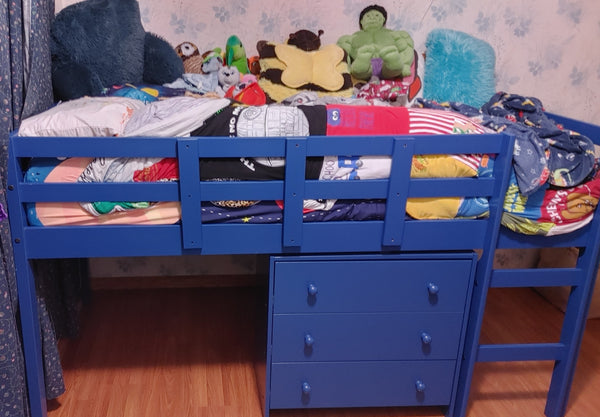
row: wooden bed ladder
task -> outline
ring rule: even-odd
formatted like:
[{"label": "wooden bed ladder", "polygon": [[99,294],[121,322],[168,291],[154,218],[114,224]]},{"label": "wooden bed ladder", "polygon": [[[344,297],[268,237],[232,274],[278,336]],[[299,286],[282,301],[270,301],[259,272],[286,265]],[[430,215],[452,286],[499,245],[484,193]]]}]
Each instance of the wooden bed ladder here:
[{"label": "wooden bed ladder", "polygon": [[[565,415],[579,351],[593,292],[600,257],[600,213],[596,213],[591,223],[581,229],[567,234],[548,237],[540,236],[523,236],[501,227],[496,235],[487,242],[477,267],[474,288],[460,373],[456,400],[448,411],[448,416],[466,416],[471,381],[476,362],[507,361],[554,361],[554,365],[545,408],[546,417],[561,417]],[[571,288],[558,342],[548,343],[503,344],[489,345],[480,344],[480,335],[489,288],[567,286]],[[496,249],[541,248],[546,247],[575,247],[580,250],[576,266],[567,268],[494,269],[493,262]],[[548,113],[549,117],[558,123],[590,138],[598,145],[600,141],[600,127],[558,115]]]},{"label": "wooden bed ladder", "polygon": [[[598,257],[600,246],[600,215],[596,215],[590,224],[580,231],[568,235],[542,238],[532,237],[534,242],[530,247],[537,247],[535,241],[539,242],[539,247],[548,246],[550,239],[552,246],[561,247],[574,246],[579,248],[579,256],[575,267],[567,268],[499,269],[493,269],[494,249],[481,257],[476,273],[476,279],[459,379],[456,403],[454,409],[449,411],[449,415],[466,416],[471,380],[476,362],[509,361],[539,361],[548,360],[555,361],[544,414],[549,417],[560,417],[565,415],[577,360],[598,268]],[[543,287],[544,286],[570,286],[571,290],[563,320],[559,342],[549,343],[497,344],[480,344],[479,340],[488,292],[490,288]],[[522,247],[516,234],[504,229],[499,236],[498,248]]]}]

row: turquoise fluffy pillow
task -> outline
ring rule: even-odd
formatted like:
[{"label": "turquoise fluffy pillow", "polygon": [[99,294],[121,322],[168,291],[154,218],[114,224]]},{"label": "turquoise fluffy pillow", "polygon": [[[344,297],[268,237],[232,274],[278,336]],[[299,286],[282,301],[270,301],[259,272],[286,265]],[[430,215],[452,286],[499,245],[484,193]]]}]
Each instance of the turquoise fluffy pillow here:
[{"label": "turquoise fluffy pillow", "polygon": [[495,66],[495,53],[492,47],[486,42],[463,32],[446,29],[435,29],[429,33],[426,42],[426,54],[424,74],[423,98],[440,102],[451,101],[464,103],[479,108],[488,101],[496,93]]}]

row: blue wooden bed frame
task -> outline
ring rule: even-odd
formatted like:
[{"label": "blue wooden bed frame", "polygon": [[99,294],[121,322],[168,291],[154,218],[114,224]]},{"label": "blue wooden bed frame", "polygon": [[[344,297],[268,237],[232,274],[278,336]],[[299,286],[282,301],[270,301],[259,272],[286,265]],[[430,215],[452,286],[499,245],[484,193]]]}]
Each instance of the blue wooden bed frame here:
[{"label": "blue wooden bed frame", "polygon": [[[11,134],[9,151],[8,204],[17,276],[19,302],[30,405],[33,417],[45,417],[46,407],[40,334],[34,278],[30,264],[30,259],[201,254],[353,254],[480,251],[458,380],[457,395],[447,412],[448,416],[466,416],[470,384],[476,361],[551,360],[555,363],[545,412],[548,417],[564,416],[597,270],[600,241],[600,215],[579,231],[554,237],[525,236],[512,232],[500,225],[503,199],[508,183],[514,138],[503,134],[441,136],[323,137],[256,138],[29,138]],[[488,289],[494,287],[566,286],[572,287],[559,341],[539,344],[481,345],[479,339]],[[68,157],[176,157],[179,164],[180,181],[175,183],[64,184],[27,183],[23,181],[24,161],[32,157]],[[42,201],[180,201],[182,221],[171,225],[66,226],[34,227],[28,225],[24,204]],[[304,179],[306,158],[313,155],[390,155],[393,159],[390,179],[360,181],[317,181]],[[286,158],[285,180],[256,182],[200,182],[199,157],[267,156]],[[456,153],[480,153],[497,154],[491,178],[410,179],[411,158],[416,154],[451,154]],[[285,208],[282,222],[278,224],[202,224],[200,214],[201,201],[228,200],[283,200]],[[346,221],[315,223],[302,223],[302,203],[305,198],[386,198],[386,217],[380,221]],[[413,220],[404,215],[407,197],[438,197],[442,196],[487,196],[490,202],[490,217],[476,220]],[[493,269],[495,249],[503,248],[573,247],[581,248],[576,267],[555,269]],[[600,127],[553,115],[554,119],[600,143]]]}]

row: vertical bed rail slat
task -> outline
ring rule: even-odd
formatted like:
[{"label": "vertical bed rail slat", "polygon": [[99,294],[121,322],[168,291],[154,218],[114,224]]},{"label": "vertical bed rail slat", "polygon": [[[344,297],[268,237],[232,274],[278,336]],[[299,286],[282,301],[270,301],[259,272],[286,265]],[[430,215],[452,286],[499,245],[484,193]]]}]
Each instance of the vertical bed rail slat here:
[{"label": "vertical bed rail slat", "polygon": [[201,196],[200,186],[199,145],[198,140],[194,138],[180,138],[177,143],[180,192],[182,233],[183,245],[183,249],[198,249],[202,248]]},{"label": "vertical bed rail slat", "polygon": [[286,138],[286,157],[284,191],[283,228],[282,247],[289,248],[300,247],[302,243],[303,210],[306,161],[307,139],[304,137],[295,137],[293,138]]},{"label": "vertical bed rail slat", "polygon": [[399,247],[403,239],[403,234],[406,212],[407,191],[409,187],[411,163],[414,152],[414,139],[410,138],[400,138],[396,137],[393,142],[392,163],[388,187],[382,246],[393,247]]},{"label": "vertical bed rail slat", "polygon": [[19,138],[11,135],[10,140],[8,164],[7,193],[9,223],[11,231],[12,245],[16,276],[24,360],[30,412],[32,416],[46,416],[47,409],[41,333],[34,275],[26,251],[26,246],[23,240],[23,230],[27,224],[19,191],[22,172],[19,163],[20,159],[15,156],[13,143]]},{"label": "vertical bed rail slat", "polygon": [[594,288],[600,259],[600,213],[595,213],[588,236],[587,244],[577,260],[576,268],[581,272],[581,284],[572,286],[565,313],[560,338],[560,342],[566,346],[566,352],[563,359],[555,362],[546,404],[545,413],[547,417],[559,417],[565,414],[566,410],[584,330]]}]

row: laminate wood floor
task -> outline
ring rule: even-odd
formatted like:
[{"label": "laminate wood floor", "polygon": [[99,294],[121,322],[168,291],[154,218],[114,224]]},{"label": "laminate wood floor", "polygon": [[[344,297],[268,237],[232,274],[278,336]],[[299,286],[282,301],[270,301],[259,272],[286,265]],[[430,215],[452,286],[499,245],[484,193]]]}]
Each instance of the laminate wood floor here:
[{"label": "laminate wood floor", "polygon": [[[193,288],[104,291],[94,291],[92,303],[85,312],[80,338],[61,341],[60,346],[67,392],[57,399],[49,402],[49,417],[258,417],[262,415],[254,363],[256,342],[265,340],[256,336],[257,323],[266,317],[260,310],[263,289],[259,287]],[[472,387],[468,417],[542,417],[552,366],[549,362],[477,363]],[[530,289],[494,289],[490,294],[482,338],[486,342],[521,342],[554,341],[558,337],[562,313]],[[600,319],[588,320],[566,417],[592,417],[600,414]],[[375,417],[444,416],[440,408],[384,408],[380,409],[345,409],[286,411],[272,411],[272,417]]]}]

